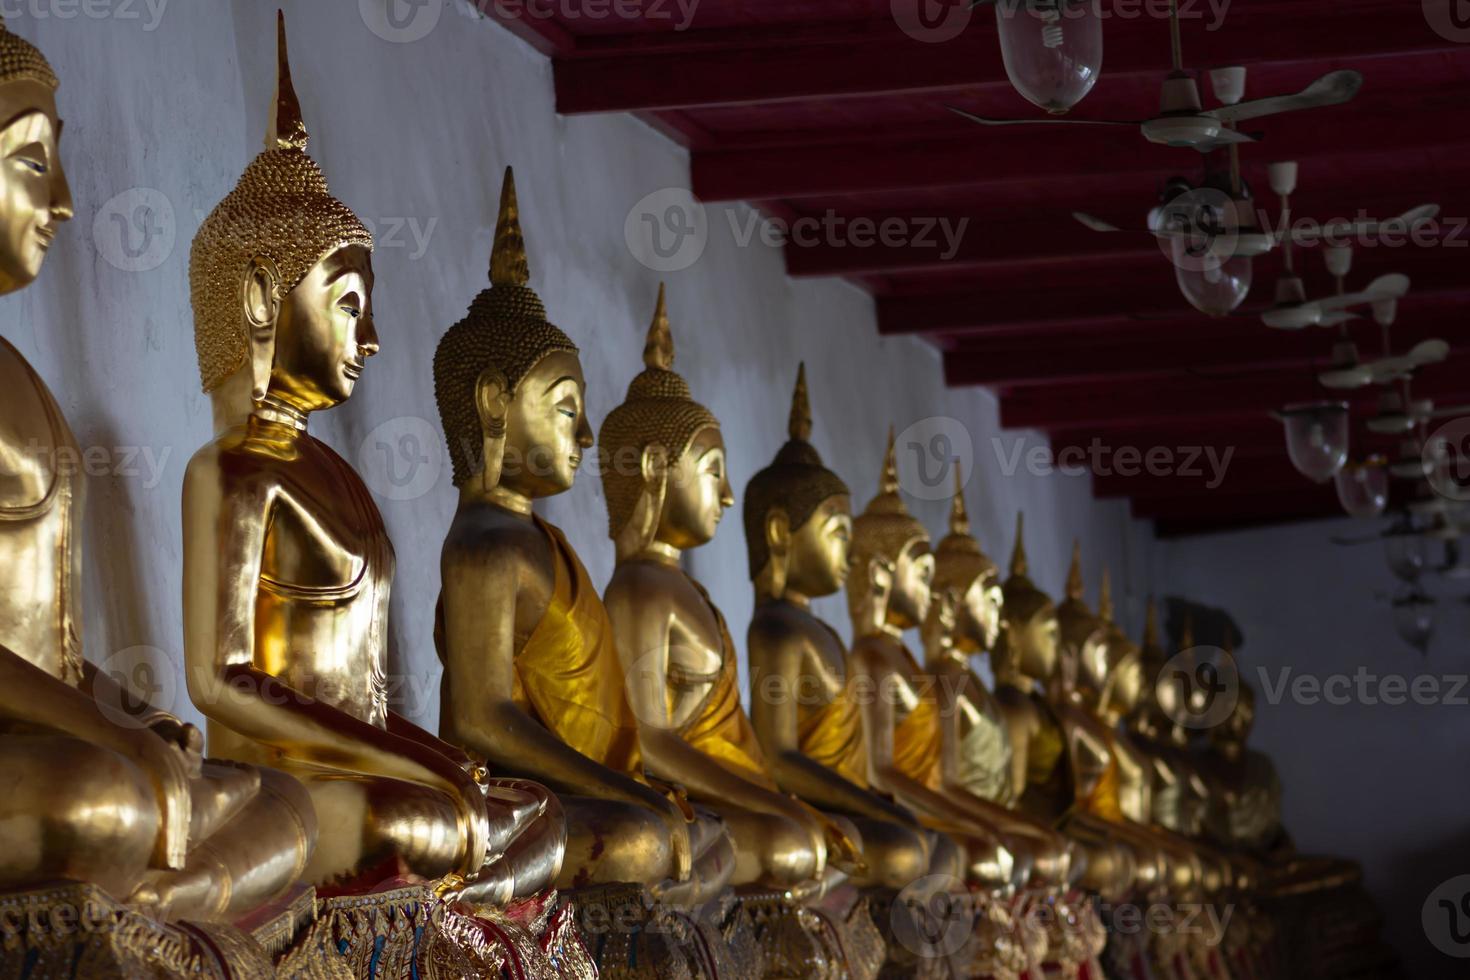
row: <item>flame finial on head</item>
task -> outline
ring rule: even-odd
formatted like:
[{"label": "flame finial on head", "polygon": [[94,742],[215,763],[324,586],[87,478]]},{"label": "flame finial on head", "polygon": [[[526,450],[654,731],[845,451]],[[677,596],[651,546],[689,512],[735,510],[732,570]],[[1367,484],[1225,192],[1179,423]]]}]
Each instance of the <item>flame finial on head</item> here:
[{"label": "flame finial on head", "polygon": [[674,362],[674,345],[669,318],[667,313],[664,283],[660,283],[655,309],[648,333],[643,353],[643,360],[646,367],[670,371]]},{"label": "flame finial on head", "polygon": [[1192,649],[1195,645],[1194,640],[1192,614],[1186,613],[1182,624],[1180,638],[1180,650],[1186,650]]},{"label": "flame finial on head", "polygon": [[278,66],[275,113],[267,135],[266,149],[290,149],[305,150],[309,142],[309,137],[291,75],[284,12],[278,9]]},{"label": "flame finial on head", "polygon": [[792,403],[788,425],[788,434],[790,439],[803,442],[809,441],[812,430],[813,422],[804,362],[800,362],[792,399]]},{"label": "flame finial on head", "polygon": [[1150,596],[1146,606],[1144,634],[1143,640],[1146,647],[1157,649],[1161,647],[1161,642],[1157,603],[1154,597]]},{"label": "flame finial on head", "polygon": [[505,285],[524,286],[529,283],[529,268],[525,244],[519,219],[517,198],[512,167],[505,168],[490,264],[490,280],[493,285]]},{"label": "flame finial on head", "polygon": [[887,444],[880,481],[880,494],[886,495],[898,493],[900,484],[896,459],[896,437],[894,427],[890,424],[887,440]]},{"label": "flame finial on head", "polygon": [[968,536],[972,533],[963,493],[964,489],[964,481],[960,464],[956,461],[955,468],[955,491],[952,501],[949,525],[950,533],[957,536]]},{"label": "flame finial on head", "polygon": [[1010,565],[1010,575],[1017,577],[1026,577],[1029,573],[1028,563],[1024,545],[1024,512],[1018,511],[1016,522],[1016,535]]},{"label": "flame finial on head", "polygon": [[1070,599],[1083,600],[1085,590],[1081,567],[1081,556],[1080,539],[1074,538],[1074,544],[1069,572],[1066,587],[1066,596]]},{"label": "flame finial on head", "polygon": [[1099,617],[1103,622],[1111,624],[1114,618],[1114,611],[1109,570],[1105,565],[1101,574],[1099,605]]}]

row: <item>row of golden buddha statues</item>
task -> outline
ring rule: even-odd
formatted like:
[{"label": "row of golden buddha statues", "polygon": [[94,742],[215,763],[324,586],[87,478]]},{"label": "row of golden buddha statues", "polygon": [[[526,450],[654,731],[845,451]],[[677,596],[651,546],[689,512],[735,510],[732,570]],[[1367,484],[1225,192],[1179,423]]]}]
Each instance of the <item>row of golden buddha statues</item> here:
[{"label": "row of golden buddha statues", "polygon": [[[208,719],[208,738],[160,709],[118,717],[119,683],[86,660],[80,631],[82,478],[25,446],[76,446],[55,398],[17,350],[0,341],[0,553],[0,937],[4,976],[550,976],[1089,977],[1262,980],[1273,975],[1270,930],[1252,902],[1261,881],[1318,872],[1279,860],[1277,788],[1269,763],[1244,747],[1252,716],[1248,697],[1205,747],[1192,742],[1156,676],[1166,658],[1154,617],[1140,646],[1114,623],[1105,579],[1099,613],[1086,607],[1078,561],[1059,607],[1030,580],[1019,530],[1008,580],[972,537],[958,482],[948,534],[935,546],[900,497],[891,437],[876,496],[854,520],[847,486],[816,453],[804,373],[798,372],[787,443],[746,488],[743,519],[757,604],[747,635],[752,705],[742,706],[734,643],[718,607],[681,565],[681,553],[710,541],[732,497],[719,423],[674,370],[674,341],[661,288],[640,373],[597,434],[602,454],[633,462],[602,472],[617,569],[601,598],[562,532],[535,514],[533,502],[568,490],[592,439],[577,344],[550,321],[531,283],[511,173],[506,171],[487,287],[439,341],[432,370],[459,503],[443,546],[434,642],[444,667],[438,735],[393,712],[386,695],[386,641],[395,552],[359,474],[309,431],[309,415],[346,402],[379,343],[373,320],[372,236],[313,163],[288,67],[282,22],[276,115],[267,146],[199,228],[189,267],[201,383],[212,399],[214,438],[190,459],[182,497],[184,641],[188,694]],[[36,48],[0,25],[0,273],[6,293],[31,283],[72,203],[58,152],[57,77]],[[1216,936],[1177,929],[1106,944],[1103,903],[1208,903],[1240,911]],[[850,648],[810,605],[845,588],[854,631]],[[623,927],[595,928],[589,909],[633,908]],[[993,657],[994,692],[969,667],[983,652]]]}]

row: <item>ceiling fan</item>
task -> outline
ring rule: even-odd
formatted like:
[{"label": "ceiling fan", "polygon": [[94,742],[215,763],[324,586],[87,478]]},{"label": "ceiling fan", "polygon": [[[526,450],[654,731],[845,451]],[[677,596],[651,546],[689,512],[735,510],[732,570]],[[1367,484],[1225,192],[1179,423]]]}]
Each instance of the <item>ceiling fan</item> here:
[{"label": "ceiling fan", "polygon": [[[1170,0],[1172,70],[1163,81],[1160,114],[1152,118],[1136,120],[1025,119],[999,119],[979,116],[952,105],[946,107],[971,121],[988,126],[1040,125],[1137,126],[1148,141],[1169,146],[1191,148],[1206,152],[1221,146],[1255,141],[1255,137],[1233,128],[1239,122],[1287,112],[1345,103],[1355,97],[1362,85],[1362,76],[1354,70],[1332,71],[1313,82],[1300,92],[1241,102],[1236,100],[1211,110],[1203,110],[1197,81],[1183,69],[1182,45],[1176,0]],[[1239,72],[1239,85],[1243,89],[1244,69],[1226,69]]]},{"label": "ceiling fan", "polygon": [[1343,338],[1334,345],[1332,367],[1318,374],[1318,380],[1325,387],[1337,390],[1347,390],[1408,380],[1418,368],[1444,361],[1450,353],[1449,343],[1435,337],[1421,341],[1404,353],[1392,355],[1388,332],[1396,316],[1397,300],[1387,300],[1374,304],[1374,318],[1381,329],[1383,357],[1373,361],[1360,362],[1355,343],[1348,337],[1345,323],[1343,327]]},{"label": "ceiling fan", "polygon": [[[1284,273],[1277,279],[1274,304],[1261,314],[1262,322],[1273,328],[1294,330],[1319,325],[1339,325],[1352,317],[1348,312],[1351,307],[1384,303],[1399,299],[1407,293],[1410,283],[1407,276],[1395,273],[1380,276],[1362,291],[1346,293],[1341,285],[1351,265],[1351,249],[1344,247],[1333,247],[1326,250],[1327,267],[1339,284],[1335,295],[1316,300],[1307,300],[1303,282],[1295,270],[1293,250],[1294,236],[1287,234],[1282,239]],[[1281,226],[1290,226],[1290,195],[1296,187],[1297,163],[1290,161],[1271,164],[1269,170],[1271,188],[1281,197]]]}]

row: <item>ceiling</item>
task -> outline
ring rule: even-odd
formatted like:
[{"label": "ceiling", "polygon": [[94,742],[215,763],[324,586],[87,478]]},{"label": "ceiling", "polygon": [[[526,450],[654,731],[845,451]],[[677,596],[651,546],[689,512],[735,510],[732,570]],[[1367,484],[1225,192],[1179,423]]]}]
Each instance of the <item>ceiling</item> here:
[{"label": "ceiling", "polygon": [[[1200,177],[1205,159],[1195,151],[1151,145],[1135,132],[1104,127],[981,128],[945,110],[945,103],[996,116],[1038,116],[1006,81],[993,14],[981,8],[952,39],[927,44],[900,27],[925,0],[682,0],[527,0],[510,14],[487,0],[480,5],[551,58],[560,113],[634,112],[691,149],[692,191],[705,202],[745,200],[776,218],[897,219],[911,232],[969,221],[954,249],[936,230],[932,242],[854,247],[845,237],[785,247],[790,275],[848,277],[874,294],[882,334],[923,336],[942,349],[948,384],[989,386],[999,397],[1003,425],[1045,430],[1055,449],[1095,447],[1094,493],[1125,498],[1163,534],[1186,534],[1341,514],[1332,487],[1315,486],[1292,470],[1272,408],[1323,396],[1312,370],[1326,365],[1334,331],[1280,332],[1249,318],[1210,319],[1185,304],[1168,260],[1148,237],[1097,234],[1074,222],[1069,212],[1082,209],[1125,227],[1141,227],[1167,176]],[[1409,274],[1414,288],[1399,306],[1394,348],[1439,335],[1457,347],[1448,362],[1423,371],[1413,390],[1442,404],[1470,402],[1470,348],[1458,347],[1470,305],[1470,107],[1470,44],[1449,41],[1429,25],[1460,0],[1235,0],[1218,20],[1205,0],[1188,0],[1182,47],[1188,68],[1248,65],[1247,99],[1297,90],[1329,70],[1352,67],[1366,77],[1361,94],[1350,104],[1255,120],[1262,142],[1242,149],[1243,175],[1272,219],[1278,212],[1264,173],[1268,162],[1293,158],[1301,163],[1293,215],[1321,220],[1398,214],[1419,203],[1439,203],[1443,213],[1427,247],[1358,247],[1349,287],[1391,270]],[[1106,23],[1102,79],[1071,115],[1077,118],[1143,118],[1154,113],[1170,53],[1168,21],[1136,13],[1165,8],[1159,0],[1102,0],[1118,16]],[[1217,486],[1203,452],[1190,474],[1150,475],[1123,451],[1170,450],[1173,469],[1182,469],[1191,446],[1231,459]],[[1245,309],[1267,304],[1282,259],[1275,253],[1255,259],[1255,284]],[[1297,257],[1310,297],[1334,289],[1320,256],[1309,250]],[[1377,327],[1365,319],[1354,334],[1366,357],[1378,353]],[[1356,418],[1370,415],[1378,394],[1373,388],[1350,396]],[[1395,448],[1358,430],[1354,447]]]}]

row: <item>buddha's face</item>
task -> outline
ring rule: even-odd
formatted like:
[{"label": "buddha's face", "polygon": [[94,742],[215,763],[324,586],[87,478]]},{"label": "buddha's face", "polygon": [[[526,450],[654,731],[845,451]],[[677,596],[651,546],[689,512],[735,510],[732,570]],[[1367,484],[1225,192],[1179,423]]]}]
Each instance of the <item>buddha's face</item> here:
[{"label": "buddha's face", "polygon": [[931,601],[931,586],[935,565],[935,559],[926,540],[921,538],[908,543],[900,553],[894,568],[893,583],[888,610],[888,623],[903,629],[911,628],[923,622],[927,616]]},{"label": "buddha's face", "polygon": [[370,254],[365,247],[349,244],[327,255],[283,298],[275,324],[269,393],[306,412],[333,407],[350,397],[368,359],[380,348],[373,322],[371,296],[373,281]]},{"label": "buddha's face", "polygon": [[1109,669],[1109,644],[1105,633],[1100,628],[1087,636],[1078,652],[1078,669],[1080,682],[1095,691],[1101,691],[1107,680]]},{"label": "buddha's face", "polygon": [[976,652],[993,649],[999,637],[1001,626],[1003,603],[1003,593],[998,575],[989,573],[975,579],[961,597],[958,610],[958,627],[957,640],[962,648],[969,652]]},{"label": "buddha's face", "polygon": [[1253,690],[1243,684],[1239,687],[1239,696],[1235,708],[1224,724],[1216,729],[1216,739],[1222,742],[1243,745],[1247,740],[1254,724],[1255,706]]},{"label": "buddha's face", "polygon": [[28,79],[0,84],[0,119],[8,120],[0,132],[0,292],[10,292],[23,287],[36,279],[60,223],[72,218],[71,194],[57,150],[61,126],[57,118],[53,92],[48,86]]},{"label": "buddha's face", "polygon": [[555,495],[571,488],[585,451],[593,445],[593,434],[585,415],[585,383],[579,357],[573,352],[557,351],[542,358],[519,382],[507,406],[504,459],[500,485],[524,496],[535,498]]},{"label": "buddha's face", "polygon": [[1048,604],[1012,632],[1012,640],[1019,644],[1019,667],[1025,675],[1039,681],[1047,681],[1055,675],[1058,663],[1060,628],[1055,608]]},{"label": "buddha's face", "polygon": [[1137,655],[1127,655],[1112,669],[1111,709],[1122,715],[1132,714],[1144,697],[1145,679],[1141,663]]},{"label": "buddha's face", "polygon": [[724,512],[734,501],[728,478],[723,440],[719,428],[707,427],[696,434],[690,445],[673,464],[667,476],[663,508],[656,537],[658,541],[680,549],[696,547],[712,539]]},{"label": "buddha's face", "polygon": [[791,533],[788,546],[786,583],[788,588],[803,595],[817,597],[833,594],[843,587],[850,569],[850,550],[852,527],[849,496],[835,495],[823,501],[803,524]]}]

